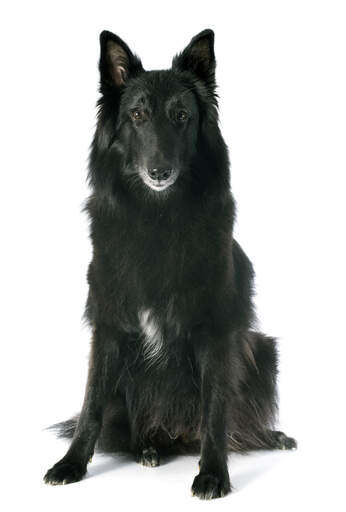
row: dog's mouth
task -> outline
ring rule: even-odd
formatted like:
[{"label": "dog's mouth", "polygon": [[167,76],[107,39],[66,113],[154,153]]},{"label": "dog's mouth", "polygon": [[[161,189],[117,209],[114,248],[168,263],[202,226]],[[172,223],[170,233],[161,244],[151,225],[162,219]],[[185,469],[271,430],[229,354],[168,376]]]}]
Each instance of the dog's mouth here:
[{"label": "dog's mouth", "polygon": [[153,190],[158,191],[162,191],[168,188],[174,184],[178,176],[178,171],[174,169],[155,169],[140,168],[139,173],[141,178],[146,185]]}]

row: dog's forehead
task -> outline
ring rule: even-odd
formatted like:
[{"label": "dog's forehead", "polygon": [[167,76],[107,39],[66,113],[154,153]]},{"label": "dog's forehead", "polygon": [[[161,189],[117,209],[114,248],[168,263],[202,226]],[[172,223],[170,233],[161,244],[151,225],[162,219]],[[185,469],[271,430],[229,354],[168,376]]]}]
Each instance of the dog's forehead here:
[{"label": "dog's forehead", "polygon": [[167,71],[152,71],[143,73],[140,77],[130,82],[124,94],[124,101],[128,104],[139,105],[141,104],[152,107],[158,104],[186,104],[194,101],[194,96],[189,86],[178,78],[173,72]]}]

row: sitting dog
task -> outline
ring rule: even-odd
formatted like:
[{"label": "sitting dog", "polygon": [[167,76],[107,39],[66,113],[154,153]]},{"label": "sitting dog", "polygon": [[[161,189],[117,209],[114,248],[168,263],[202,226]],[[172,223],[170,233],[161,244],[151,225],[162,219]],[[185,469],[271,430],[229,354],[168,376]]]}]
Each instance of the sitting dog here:
[{"label": "sitting dog", "polygon": [[295,440],[273,429],[277,410],[276,385],[278,358],[274,339],[255,331],[252,295],[254,274],[251,263],[233,236],[235,208],[230,188],[230,168],[227,148],[219,129],[215,75],[214,33],[207,29],[194,37],[184,51],[175,57],[169,70],[145,72],[139,59],[119,37],[109,32],[101,33],[100,82],[101,96],[98,103],[98,122],[91,149],[89,180],[92,191],[86,207],[89,216],[93,254],[88,273],[89,291],[85,314],[93,332],[89,372],[81,415],[58,425],[61,435],[73,438],[65,456],[46,473],[45,482],[52,484],[72,483],[82,478],[96,446],[103,451],[129,451],[145,466],[157,466],[162,455],[200,452],[200,469],[192,484],[192,493],[203,499],[217,498],[230,492],[231,488],[226,459],[230,450],[242,452],[254,449],[289,449],[297,447]]}]

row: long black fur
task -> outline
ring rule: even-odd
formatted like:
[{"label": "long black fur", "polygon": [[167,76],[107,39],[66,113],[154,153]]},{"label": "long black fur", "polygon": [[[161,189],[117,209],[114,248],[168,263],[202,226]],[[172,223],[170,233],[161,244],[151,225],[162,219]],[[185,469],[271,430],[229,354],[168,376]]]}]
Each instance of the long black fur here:
[{"label": "long black fur", "polygon": [[[102,32],[100,65],[101,83],[97,128],[91,148],[89,182],[93,190],[86,207],[90,219],[93,256],[88,272],[89,292],[85,314],[93,333],[89,373],[81,415],[56,426],[61,435],[74,438],[67,454],[46,473],[45,482],[53,484],[74,482],[82,478],[95,448],[105,451],[129,451],[144,465],[157,466],[162,455],[200,451],[200,471],[193,483],[192,492],[202,498],[218,498],[231,490],[227,466],[227,452],[261,448],[295,448],[295,440],[273,430],[277,409],[276,382],[278,362],[275,340],[255,331],[252,295],[254,274],[251,263],[232,235],[235,209],[231,192],[228,151],[219,129],[215,83],[214,33],[207,29],[196,36],[182,53],[174,57],[171,70],[145,72],[139,59],[119,37],[109,32]],[[164,190],[158,187],[167,183],[167,178],[176,180]]]}]

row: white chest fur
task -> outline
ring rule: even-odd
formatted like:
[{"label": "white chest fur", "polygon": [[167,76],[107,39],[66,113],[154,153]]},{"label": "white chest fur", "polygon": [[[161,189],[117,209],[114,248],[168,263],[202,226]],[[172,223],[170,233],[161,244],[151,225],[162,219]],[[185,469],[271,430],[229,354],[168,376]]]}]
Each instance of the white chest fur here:
[{"label": "white chest fur", "polygon": [[163,339],[162,330],[152,310],[150,309],[143,309],[138,312],[140,326],[143,334],[143,351],[144,357],[148,362],[153,363],[158,361],[162,359],[163,355]]}]

